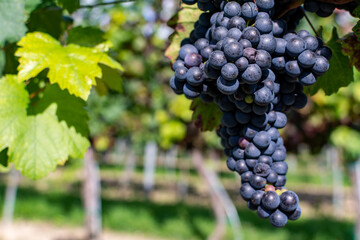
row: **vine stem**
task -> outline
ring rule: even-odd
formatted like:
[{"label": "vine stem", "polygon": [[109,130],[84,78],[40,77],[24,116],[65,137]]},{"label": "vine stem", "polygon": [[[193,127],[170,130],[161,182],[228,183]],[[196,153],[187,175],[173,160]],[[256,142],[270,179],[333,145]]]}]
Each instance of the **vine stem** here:
[{"label": "vine stem", "polygon": [[306,20],[318,38],[319,36],[320,38],[320,36],[314,27],[312,23],[306,14],[304,9],[301,7],[301,9],[303,13]]},{"label": "vine stem", "polygon": [[43,92],[44,92],[45,88],[46,87],[44,87],[40,89],[35,92],[31,93],[29,97],[31,99],[32,99],[38,95],[39,94]]},{"label": "vine stem", "polygon": [[110,5],[118,4],[119,3],[130,2],[134,2],[137,0],[115,0],[117,1],[108,2],[104,2],[91,5],[82,5],[78,8],[93,8],[101,6]]}]

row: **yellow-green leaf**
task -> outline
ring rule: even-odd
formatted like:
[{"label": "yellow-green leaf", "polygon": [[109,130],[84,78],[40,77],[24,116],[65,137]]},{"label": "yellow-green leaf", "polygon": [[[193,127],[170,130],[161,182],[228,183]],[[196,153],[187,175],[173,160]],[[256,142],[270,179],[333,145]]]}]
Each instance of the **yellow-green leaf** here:
[{"label": "yellow-green leaf", "polygon": [[120,64],[111,58],[105,53],[98,48],[94,48],[84,47],[72,44],[63,47],[58,41],[47,34],[37,32],[29,33],[18,42],[20,47],[15,54],[19,57],[20,64],[18,68],[19,71],[18,76],[18,81],[25,81],[38,75],[43,70],[49,68],[48,77],[51,83],[58,83],[61,89],[67,89],[72,94],[86,100],[90,92],[92,86],[97,84],[95,78],[102,78],[102,72],[99,63],[103,64],[122,71],[123,70]]}]

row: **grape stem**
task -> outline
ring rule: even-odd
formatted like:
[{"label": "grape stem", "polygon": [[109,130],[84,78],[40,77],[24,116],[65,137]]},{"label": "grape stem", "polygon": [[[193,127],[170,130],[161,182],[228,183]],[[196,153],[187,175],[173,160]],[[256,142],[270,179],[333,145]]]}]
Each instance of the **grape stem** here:
[{"label": "grape stem", "polygon": [[44,92],[45,88],[45,87],[42,88],[30,94],[29,98],[32,99],[38,95],[39,94],[43,92]]},{"label": "grape stem", "polygon": [[135,2],[135,0],[115,0],[117,1],[108,2],[104,2],[91,5],[82,5],[78,8],[93,8],[101,6],[110,5],[119,4],[117,3],[131,2]]},{"label": "grape stem", "polygon": [[320,36],[314,27],[312,23],[306,14],[304,9],[303,8],[302,6],[301,9],[306,20],[312,29],[314,33],[315,33],[317,37],[321,37]]},{"label": "grape stem", "polygon": [[255,5],[255,11],[258,11],[257,4],[256,5],[256,0],[253,0]]}]

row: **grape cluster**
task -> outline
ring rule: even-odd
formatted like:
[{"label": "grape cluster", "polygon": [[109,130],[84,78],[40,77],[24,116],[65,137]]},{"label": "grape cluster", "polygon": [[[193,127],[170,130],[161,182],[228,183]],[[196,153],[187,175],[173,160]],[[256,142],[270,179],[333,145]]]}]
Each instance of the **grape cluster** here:
[{"label": "grape cluster", "polygon": [[[268,218],[274,227],[282,227],[290,220],[297,220],[301,214],[298,196],[285,188],[288,166],[286,162],[286,149],[278,130],[286,126],[287,120],[285,112],[291,108],[301,109],[306,105],[307,99],[302,87],[314,84],[317,78],[329,69],[329,60],[332,54],[330,49],[324,45],[321,39],[312,36],[306,31],[292,32],[296,24],[290,19],[299,19],[299,15],[288,13],[280,19],[272,19],[276,3],[272,0],[259,0],[255,1],[217,1],[219,7],[217,11],[202,13],[189,38],[182,41],[178,58],[173,65],[174,75],[170,81],[170,86],[176,94],[183,94],[190,99],[200,97],[203,102],[215,102],[223,113],[220,126],[217,132],[227,157],[227,165],[230,170],[235,171],[241,176],[240,194],[251,210],[256,210],[260,218]],[[198,3],[209,2],[199,0]]]}]

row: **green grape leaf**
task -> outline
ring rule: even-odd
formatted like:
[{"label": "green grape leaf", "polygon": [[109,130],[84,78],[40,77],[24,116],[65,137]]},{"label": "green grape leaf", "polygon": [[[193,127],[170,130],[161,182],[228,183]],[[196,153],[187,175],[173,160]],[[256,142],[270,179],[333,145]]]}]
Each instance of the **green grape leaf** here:
[{"label": "green grape leaf", "polygon": [[94,48],[82,47],[77,45],[71,44],[67,46],[61,46],[59,42],[47,34],[37,32],[29,33],[18,42],[20,48],[16,51],[15,55],[19,57],[20,64],[18,68],[19,71],[18,76],[18,81],[25,81],[38,75],[43,70],[49,68],[48,76],[50,83],[58,83],[61,89],[66,89],[72,94],[86,100],[90,92],[92,85],[96,84],[95,78],[102,78],[102,73],[99,64],[100,63],[121,71],[123,70],[120,64],[111,58],[98,47]]},{"label": "green grape leaf", "polygon": [[108,94],[109,90],[105,84],[105,82],[98,78],[96,78],[96,84],[95,89],[96,91],[99,96],[104,96]]},{"label": "green grape leaf", "polygon": [[50,6],[52,7],[40,8],[39,8],[31,12],[29,20],[27,25],[30,32],[38,31],[50,34],[54,38],[58,39],[63,31],[62,26],[62,9],[58,7],[54,6]]},{"label": "green grape leaf", "polygon": [[360,21],[358,21],[355,26],[354,26],[352,30],[353,30],[354,34],[358,37],[360,36]]},{"label": "green grape leaf", "polygon": [[117,92],[121,93],[123,89],[122,88],[122,79],[119,71],[115,69],[102,64],[100,64],[101,70],[102,68],[102,74],[103,72],[102,78],[96,79],[103,82],[107,88]]},{"label": "green grape leaf", "polygon": [[[352,10],[351,14],[356,17],[360,17],[360,6],[358,6],[353,10]],[[360,1],[356,1],[358,2],[359,5],[360,3]]]},{"label": "green grape leaf", "polygon": [[58,0],[57,2],[59,6],[60,6],[65,9],[69,11],[69,13],[72,13],[77,10],[80,6],[80,0]]},{"label": "green grape leaf", "polygon": [[171,42],[165,52],[165,56],[170,59],[172,63],[175,62],[176,58],[178,57],[178,53],[180,49],[180,44],[182,40],[189,37],[190,33],[194,28],[194,23],[198,20],[200,15],[202,12],[198,9],[196,5],[191,6],[182,4],[182,8],[173,18],[168,21],[168,26],[174,29],[174,33],[169,37],[170,42]]},{"label": "green grape leaf", "polygon": [[34,114],[43,112],[51,105],[55,103],[57,107],[56,114],[59,121],[65,121],[68,127],[74,127],[76,131],[86,138],[89,134],[88,123],[89,118],[85,107],[87,103],[83,100],[70,94],[67,90],[61,90],[57,84],[52,84],[46,86],[41,98],[30,108],[29,113]]},{"label": "green grape leaf", "polygon": [[190,108],[193,112],[192,118],[194,121],[196,126],[202,130],[203,131],[211,131],[217,127],[218,127],[221,122],[222,113],[218,107],[215,103],[205,103],[200,99],[198,98],[194,100],[193,101],[190,107]]},{"label": "green grape leaf", "polygon": [[326,44],[332,51],[333,55],[329,62],[330,66],[328,71],[322,76],[318,78],[316,83],[310,87],[306,88],[305,92],[311,95],[316,94],[319,89],[323,89],[326,95],[330,95],[337,92],[341,87],[347,86],[354,81],[353,70],[351,66],[349,58],[342,53],[341,48],[341,44],[339,40],[336,28],[334,26],[333,30],[331,40]]},{"label": "green grape leaf", "polygon": [[68,128],[64,122],[59,122],[56,115],[56,104],[51,104],[43,113],[32,116],[27,116],[22,123],[21,127],[17,130],[17,134],[13,145],[9,146],[9,160],[14,163],[16,169],[20,170],[25,176],[34,179],[38,179],[48,175],[49,171],[54,171],[58,164],[62,164],[67,160],[69,156],[76,158],[82,157],[89,146],[88,140],[75,132],[73,128]]},{"label": "green grape leaf", "polygon": [[26,109],[29,102],[28,93],[25,89],[25,85],[22,83],[18,83],[16,77],[12,75],[8,75],[0,79],[0,150],[4,149],[9,144],[13,144],[17,129],[21,127],[21,121],[26,115]]},{"label": "green grape leaf", "polygon": [[25,34],[26,30],[25,21],[26,21],[25,10],[24,0],[0,0],[0,46],[2,46],[6,41],[11,42],[15,42],[19,40]]},{"label": "green grape leaf", "polygon": [[75,44],[87,47],[93,47],[105,41],[104,34],[100,29],[92,27],[85,27],[77,26],[79,27],[72,28],[68,33],[67,44]]},{"label": "green grape leaf", "polygon": [[[63,164],[69,157],[82,158],[90,144],[87,138],[78,133],[73,126],[69,127],[65,121],[59,121],[57,114],[57,104],[55,101],[50,105],[41,113],[28,116],[26,111],[28,107],[29,95],[25,88],[25,84],[17,80],[15,76],[8,75],[0,79],[0,151],[8,147],[8,163],[14,163],[16,169],[20,170],[23,175],[33,179],[37,179],[46,176],[49,172],[54,170],[58,164]],[[49,89],[53,92],[56,90]]]}]

